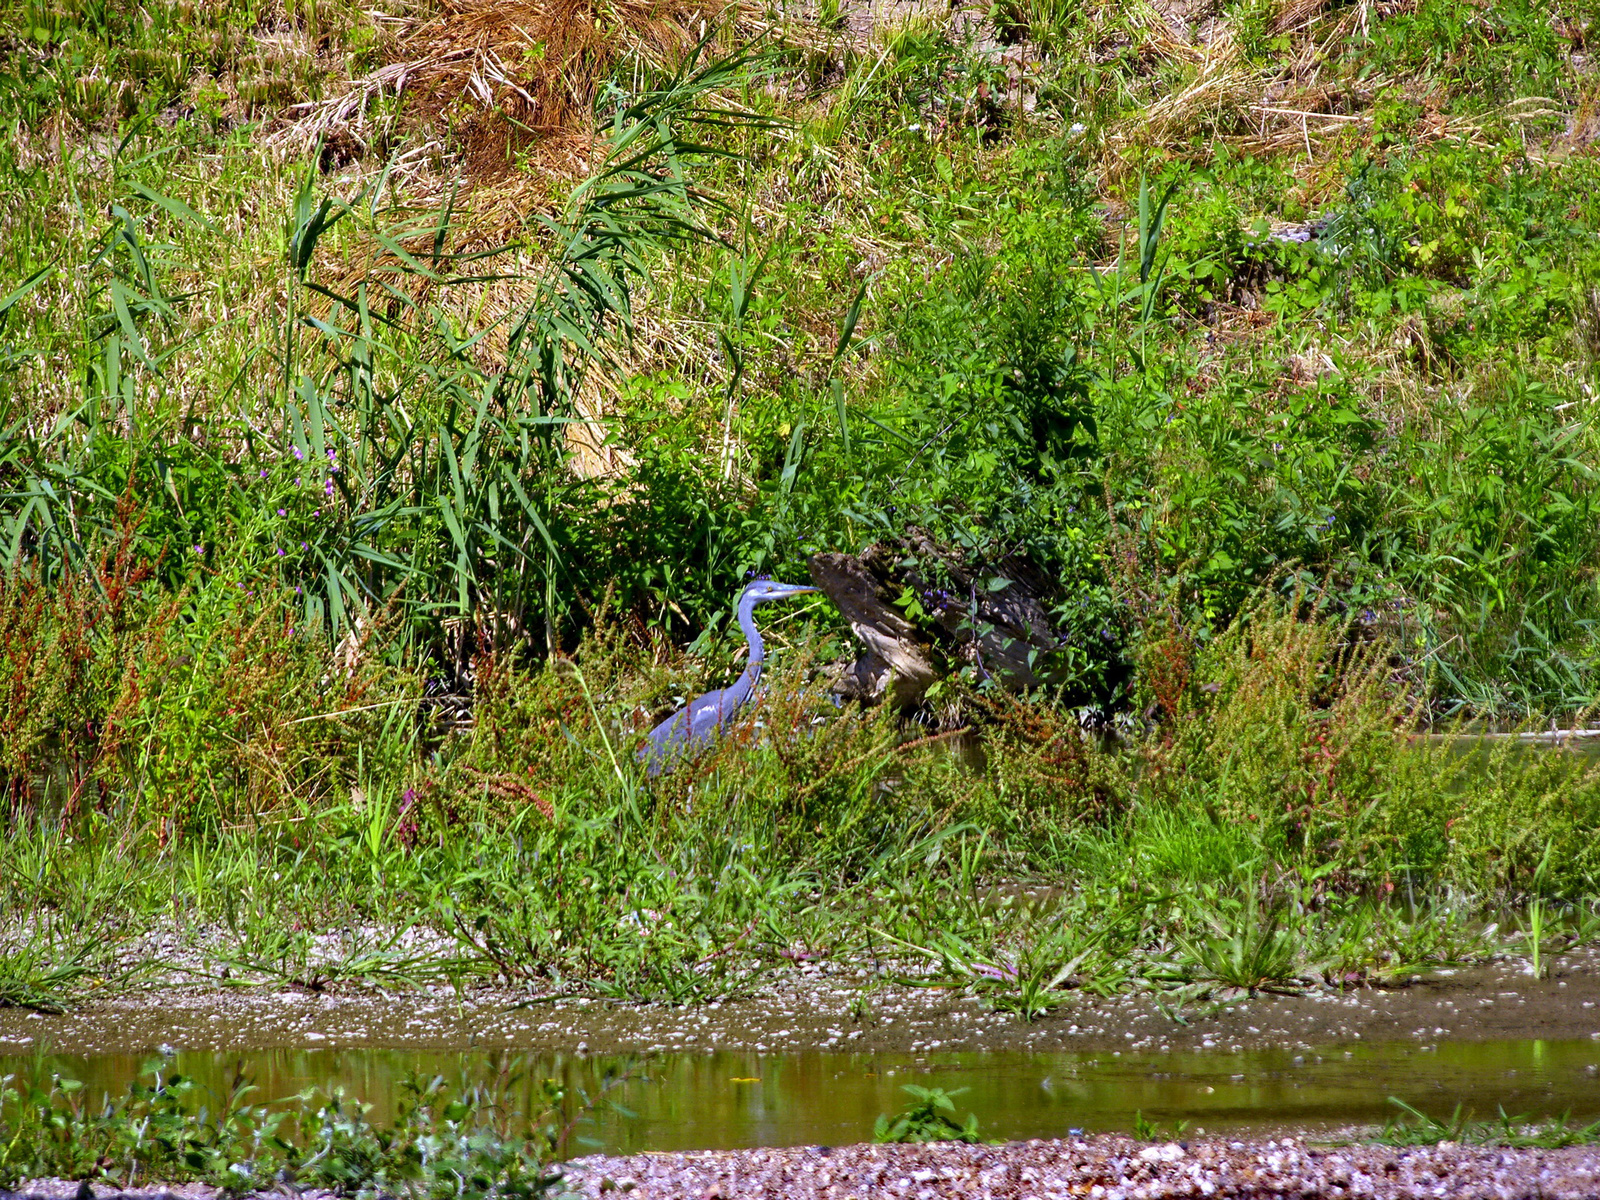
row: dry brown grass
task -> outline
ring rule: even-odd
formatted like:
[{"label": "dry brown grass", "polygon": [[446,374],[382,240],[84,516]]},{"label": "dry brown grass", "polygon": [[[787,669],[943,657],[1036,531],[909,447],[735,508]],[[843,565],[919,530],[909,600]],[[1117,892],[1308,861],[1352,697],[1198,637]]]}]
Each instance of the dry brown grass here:
[{"label": "dry brown grass", "polygon": [[[1356,147],[1371,144],[1371,107],[1379,95],[1397,93],[1423,110],[1411,137],[1419,143],[1454,141],[1490,146],[1506,124],[1521,125],[1568,113],[1558,100],[1527,96],[1488,114],[1446,116],[1428,81],[1374,75],[1355,79],[1344,69],[1342,48],[1350,39],[1368,33],[1372,22],[1400,9],[1363,0],[1347,8],[1332,7],[1324,0],[1278,0],[1269,29],[1291,37],[1290,52],[1262,68],[1241,54],[1229,17],[1214,17],[1196,23],[1188,5],[1169,1],[1154,7],[1138,5],[1104,13],[1102,42],[1120,27],[1134,36],[1150,91],[1147,100],[1110,127],[1102,147],[1101,186],[1112,193],[1147,168],[1151,157],[1204,159],[1215,143],[1224,142],[1244,156],[1283,161],[1300,181],[1300,199],[1312,208],[1331,193],[1345,174],[1343,165]],[[1551,151],[1566,153],[1566,142],[1556,138]],[[1542,157],[1545,151],[1530,145],[1530,157]]]},{"label": "dry brown grass", "polygon": [[431,158],[449,160],[450,174],[507,192],[504,207],[520,208],[544,178],[577,178],[593,165],[596,102],[604,81],[629,68],[636,77],[671,66],[711,29],[722,28],[731,37],[749,36],[754,17],[745,0],[497,0],[445,0],[434,14],[406,21],[383,64],[328,100],[296,106],[293,120],[274,136],[279,145],[295,148],[337,140],[345,157],[365,156],[393,133],[422,131],[439,141]]}]

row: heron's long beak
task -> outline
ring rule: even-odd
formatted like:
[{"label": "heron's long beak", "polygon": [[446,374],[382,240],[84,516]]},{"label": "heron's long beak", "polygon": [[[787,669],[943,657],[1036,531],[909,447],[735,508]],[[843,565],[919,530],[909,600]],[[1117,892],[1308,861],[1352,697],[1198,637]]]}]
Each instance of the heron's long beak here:
[{"label": "heron's long beak", "polygon": [[811,593],[820,591],[820,589],[814,586],[804,585],[791,585],[784,591],[783,596],[785,597],[807,593]]}]

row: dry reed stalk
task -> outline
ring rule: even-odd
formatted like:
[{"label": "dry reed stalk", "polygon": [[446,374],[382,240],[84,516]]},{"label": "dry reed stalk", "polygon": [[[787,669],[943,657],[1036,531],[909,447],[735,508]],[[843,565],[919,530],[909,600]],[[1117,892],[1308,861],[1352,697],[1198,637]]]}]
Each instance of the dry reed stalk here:
[{"label": "dry reed stalk", "polygon": [[[1261,95],[1269,80],[1263,71],[1237,63],[1235,52],[1221,53],[1200,68],[1192,82],[1181,91],[1163,97],[1126,122],[1110,141],[1128,146],[1185,146],[1193,135],[1205,130],[1224,136],[1230,127],[1245,123],[1250,102]],[[1107,181],[1125,178],[1135,166],[1126,153],[1114,153],[1106,165]]]},{"label": "dry reed stalk", "polygon": [[638,463],[634,455],[611,438],[607,422],[609,407],[608,396],[614,400],[619,392],[611,371],[593,370],[585,375],[574,398],[577,419],[565,427],[568,468],[580,478],[618,480],[627,478]]},{"label": "dry reed stalk", "polygon": [[1203,69],[1216,60],[1231,56],[1235,52],[1232,39],[1225,23],[1211,22],[1192,27],[1177,13],[1169,13],[1146,2],[1131,7],[1121,14],[1129,32],[1137,35],[1143,52],[1150,57],[1170,63],[1184,62]]},{"label": "dry reed stalk", "polygon": [[[1448,140],[1464,142],[1483,148],[1493,147],[1499,139],[1492,131],[1492,126],[1497,120],[1517,124],[1553,117],[1566,117],[1570,110],[1558,100],[1547,97],[1530,96],[1521,98],[1486,114],[1443,119],[1439,122],[1434,140]],[[1543,149],[1530,143],[1524,134],[1529,160],[1543,162],[1546,156]]]},{"label": "dry reed stalk", "polygon": [[1281,34],[1302,28],[1310,23],[1326,8],[1328,0],[1285,0],[1275,16],[1271,27],[1274,34]]},{"label": "dry reed stalk", "polygon": [[1318,83],[1313,75],[1292,88],[1279,84],[1265,90],[1260,100],[1247,108],[1254,127],[1250,133],[1225,139],[1244,154],[1261,157],[1291,154],[1298,147],[1304,151],[1304,160],[1313,175],[1320,164],[1339,153],[1338,146],[1349,135],[1365,139],[1371,118],[1360,110],[1393,81],[1381,76],[1363,81],[1358,89],[1345,81]]},{"label": "dry reed stalk", "polygon": [[[1312,35],[1302,37],[1295,57],[1287,73],[1294,78],[1314,83],[1316,74],[1323,64],[1338,62],[1340,58],[1340,48],[1354,35],[1358,28],[1365,30],[1366,8],[1364,4],[1342,16],[1326,27],[1320,40]],[[1301,28],[1309,30],[1310,21]]]}]

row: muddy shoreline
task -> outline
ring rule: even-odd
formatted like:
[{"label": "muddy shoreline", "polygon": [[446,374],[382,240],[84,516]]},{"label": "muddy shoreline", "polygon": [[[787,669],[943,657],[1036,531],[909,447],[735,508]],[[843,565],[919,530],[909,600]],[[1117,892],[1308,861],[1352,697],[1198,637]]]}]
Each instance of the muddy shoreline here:
[{"label": "muddy shoreline", "polygon": [[314,992],[264,987],[166,986],[114,997],[57,1016],[0,1008],[0,1054],[34,1053],[41,1049],[79,1055],[144,1053],[159,1046],[210,1051],[276,1047],[459,1050],[545,1050],[597,1054],[645,1054],[671,1052],[832,1050],[862,1052],[981,1051],[1229,1051],[1397,1041],[1423,1046],[1445,1041],[1600,1038],[1600,949],[1590,948],[1556,958],[1548,978],[1533,979],[1516,959],[1431,975],[1396,990],[1317,988],[1301,994],[1193,1002],[1175,1010],[1170,998],[1144,992],[1103,998],[1081,995],[1033,1022],[993,1009],[968,990],[907,986],[847,964],[808,964],[777,978],[751,999],[689,1006],[629,1005],[584,998],[547,999],[496,989]]}]

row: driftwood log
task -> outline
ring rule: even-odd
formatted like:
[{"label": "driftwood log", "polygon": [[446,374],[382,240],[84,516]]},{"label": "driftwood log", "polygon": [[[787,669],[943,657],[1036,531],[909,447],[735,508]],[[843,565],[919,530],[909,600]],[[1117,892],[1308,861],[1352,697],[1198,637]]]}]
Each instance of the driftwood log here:
[{"label": "driftwood log", "polygon": [[[886,700],[906,709],[921,704],[929,687],[950,670],[969,665],[979,678],[993,678],[1010,690],[1021,692],[1053,681],[1052,655],[1063,643],[1050,622],[1046,606],[1048,582],[1025,562],[1012,558],[974,568],[935,544],[924,532],[913,528],[901,542],[876,544],[860,555],[821,552],[808,560],[812,581],[837,604],[863,649],[834,687],[842,697],[870,704]],[[911,604],[899,603],[910,594],[922,612],[917,622],[906,616]]]}]

